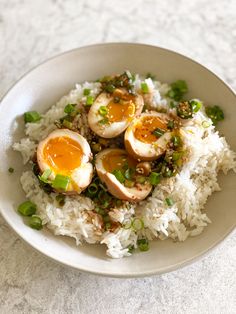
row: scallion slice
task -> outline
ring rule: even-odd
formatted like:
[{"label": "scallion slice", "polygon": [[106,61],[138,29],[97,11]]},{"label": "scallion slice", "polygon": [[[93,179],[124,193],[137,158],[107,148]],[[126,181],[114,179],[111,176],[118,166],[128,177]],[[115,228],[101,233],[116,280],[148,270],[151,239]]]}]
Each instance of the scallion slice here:
[{"label": "scallion slice", "polygon": [[30,227],[37,230],[41,230],[43,226],[42,224],[42,220],[39,216],[33,215],[34,216],[30,217],[28,223]]},{"label": "scallion slice", "polygon": [[149,90],[148,86],[146,82],[142,82],[141,85],[141,89],[143,93],[148,93],[149,91]]},{"label": "scallion slice", "polygon": [[120,183],[124,183],[125,182],[125,178],[123,174],[120,170],[114,170],[112,173]]},{"label": "scallion slice", "polygon": [[149,241],[147,239],[143,238],[142,239],[138,239],[137,242],[138,248],[139,246],[140,251],[148,251],[149,249]]},{"label": "scallion slice", "polygon": [[138,231],[144,228],[144,223],[142,219],[140,218],[135,218],[132,222],[132,226],[135,231]]},{"label": "scallion slice", "polygon": [[83,92],[83,95],[86,96],[90,95],[91,89],[87,88],[85,88]]},{"label": "scallion slice", "polygon": [[161,179],[161,177],[160,173],[152,172],[151,173],[149,177],[149,181],[151,184],[151,185],[155,186],[159,184]]},{"label": "scallion slice", "polygon": [[108,108],[105,106],[100,106],[99,110],[98,111],[100,115],[105,116],[108,114]]},{"label": "scallion slice", "polygon": [[75,111],[75,108],[76,104],[67,104],[64,109],[64,112],[68,114],[70,114]]},{"label": "scallion slice", "polygon": [[90,95],[88,95],[86,100],[86,104],[87,106],[91,106],[94,102],[94,97]]},{"label": "scallion slice", "polygon": [[38,176],[39,180],[45,183],[49,183],[48,178],[51,174],[52,173],[51,169],[46,169],[40,177],[40,175]]},{"label": "scallion slice", "polygon": [[33,123],[37,122],[41,119],[41,115],[36,111],[28,111],[30,112],[25,112],[24,115],[24,119],[25,123]]},{"label": "scallion slice", "polygon": [[202,122],[202,126],[205,128],[206,128],[210,127],[211,123],[210,122],[205,120],[205,121]]},{"label": "scallion slice", "polygon": [[153,134],[154,135],[158,138],[162,136],[165,132],[166,131],[160,128],[157,128],[152,132]]},{"label": "scallion slice", "polygon": [[174,202],[172,198],[171,197],[167,197],[165,200],[166,204],[170,207],[173,206]]},{"label": "scallion slice", "polygon": [[31,215],[35,214],[36,210],[37,209],[36,204],[32,203],[34,202],[28,201],[26,201],[22,203],[18,206],[18,211],[21,215],[26,216],[33,216]]},{"label": "scallion slice", "polygon": [[62,190],[66,190],[70,182],[70,177],[58,174],[57,174],[53,182],[52,183],[52,187],[55,189]]}]

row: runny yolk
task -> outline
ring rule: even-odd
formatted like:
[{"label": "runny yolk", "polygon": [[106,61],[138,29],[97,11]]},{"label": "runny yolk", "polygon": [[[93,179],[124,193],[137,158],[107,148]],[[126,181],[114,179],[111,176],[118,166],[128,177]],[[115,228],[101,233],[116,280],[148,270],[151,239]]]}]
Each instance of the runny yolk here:
[{"label": "runny yolk", "polygon": [[105,155],[102,159],[103,166],[106,171],[110,173],[114,171],[115,170],[122,170],[124,166],[129,166],[127,167],[132,168],[136,166],[137,162],[131,157],[124,153],[118,151],[116,152],[111,152]]},{"label": "runny yolk", "polygon": [[71,171],[80,166],[83,154],[83,150],[78,142],[68,137],[64,136],[65,137],[58,137],[50,139],[44,147],[43,154],[45,162],[49,165],[51,169],[58,173],[65,175],[70,173]]},{"label": "runny yolk", "polygon": [[146,116],[136,125],[134,133],[135,138],[141,141],[141,142],[148,143],[150,144],[154,142],[158,139],[156,135],[153,134],[153,131],[159,128],[165,131],[167,130],[167,126],[165,122],[164,122],[159,118],[155,116]]},{"label": "runny yolk", "polygon": [[114,101],[110,101],[108,105],[107,104],[108,113],[107,115],[109,122],[114,123],[112,122],[128,121],[126,120],[131,121],[131,120],[134,115],[135,111],[135,104],[131,101],[133,100],[127,100],[129,101],[125,101],[122,103],[115,103]]}]

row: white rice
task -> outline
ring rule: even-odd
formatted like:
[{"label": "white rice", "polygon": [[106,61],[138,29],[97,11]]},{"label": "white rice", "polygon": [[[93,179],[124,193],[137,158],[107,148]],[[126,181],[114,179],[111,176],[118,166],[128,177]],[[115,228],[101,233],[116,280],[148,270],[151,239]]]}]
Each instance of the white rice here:
[{"label": "white rice", "polygon": [[[93,212],[94,204],[89,198],[82,196],[67,196],[64,207],[58,207],[54,193],[48,196],[39,186],[38,181],[32,171],[27,171],[23,173],[20,180],[27,197],[37,205],[38,210],[37,214],[42,218],[44,224],[57,235],[63,235],[75,238],[77,245],[84,242],[93,243],[105,243],[107,247],[107,254],[114,258],[118,258],[130,255],[127,246],[132,245],[136,246],[138,236],[144,236],[151,240],[158,238],[162,240],[169,238],[179,241],[184,241],[189,236],[195,236],[200,234],[210,221],[203,209],[208,197],[215,191],[220,190],[217,180],[217,174],[221,169],[225,174],[231,169],[236,170],[235,153],[231,151],[224,138],[220,136],[212,125],[207,128],[202,127],[202,121],[210,122],[203,107],[195,116],[180,129],[185,144],[190,153],[189,160],[175,177],[163,180],[154,190],[151,196],[136,205],[127,203],[121,207],[112,209],[109,214],[112,220],[117,221],[123,224],[128,220],[140,216],[144,222],[145,228],[136,233],[131,229],[120,228],[114,232],[102,232],[100,216]],[[34,154],[39,141],[44,138],[55,128],[54,121],[64,116],[64,107],[69,103],[76,103],[83,109],[84,102],[83,89],[88,88],[92,90],[92,95],[96,96],[100,91],[100,83],[87,83],[77,85],[69,94],[61,98],[43,117],[38,123],[27,123],[25,129],[26,137],[13,145],[14,149],[21,152],[24,165],[28,162]],[[146,82],[153,93],[153,106],[159,109],[163,108],[174,113],[174,109],[169,109],[169,100],[165,96],[170,86],[147,78]],[[89,132],[86,114],[82,114],[80,120],[80,132],[84,137],[89,137]],[[169,208],[164,200],[171,195],[175,204]],[[136,75],[135,88],[140,89],[141,79]]]}]

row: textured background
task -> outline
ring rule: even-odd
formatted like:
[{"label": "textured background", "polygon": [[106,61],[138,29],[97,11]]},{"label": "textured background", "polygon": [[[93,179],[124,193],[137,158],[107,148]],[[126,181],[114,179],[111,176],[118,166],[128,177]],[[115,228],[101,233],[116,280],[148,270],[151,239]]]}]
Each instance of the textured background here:
[{"label": "textured background", "polygon": [[[0,0],[0,96],[6,91],[14,81],[34,66],[48,58],[63,51],[87,44],[112,41],[125,41],[149,43],[176,50],[191,57],[207,66],[236,88],[236,0],[187,0],[161,0],[118,0],[79,0],[75,1],[53,0]],[[148,278],[123,280],[98,277],[77,272],[58,265],[28,248],[8,227],[0,217],[0,314],[17,313],[115,313],[221,313],[236,313],[236,277],[235,273],[236,257],[236,233],[232,234],[223,244],[208,256],[192,265],[169,274]]]}]

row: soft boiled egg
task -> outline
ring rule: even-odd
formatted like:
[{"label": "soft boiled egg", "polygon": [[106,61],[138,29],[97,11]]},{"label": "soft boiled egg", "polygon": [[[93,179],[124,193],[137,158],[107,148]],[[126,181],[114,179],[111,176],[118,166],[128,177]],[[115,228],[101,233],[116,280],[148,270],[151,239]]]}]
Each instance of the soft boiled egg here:
[{"label": "soft boiled egg", "polygon": [[37,161],[42,174],[48,173],[48,181],[51,182],[53,188],[61,192],[71,192],[80,193],[91,183],[93,172],[93,165],[89,162],[92,157],[90,147],[87,141],[84,137],[77,133],[67,129],[58,129],[49,134],[44,140],[39,143],[37,150]]},{"label": "soft boiled egg", "polygon": [[132,121],[132,122],[125,132],[125,145],[126,149],[130,155],[139,160],[154,160],[164,153],[171,138],[171,132],[168,130],[167,125],[169,120],[168,115],[162,113],[154,112],[150,112],[148,113],[144,113]]},{"label": "soft boiled egg", "polygon": [[98,96],[93,104],[90,109],[88,115],[88,122],[91,129],[95,133],[101,137],[106,138],[112,138],[117,136],[123,132],[128,126],[131,122],[133,118],[141,113],[144,105],[143,99],[141,95],[134,95],[130,94],[124,89],[116,89],[112,94],[103,92]]},{"label": "soft boiled egg", "polygon": [[137,161],[128,155],[126,151],[122,149],[110,148],[104,150],[97,154],[96,159],[95,165],[97,173],[101,180],[101,181],[105,183],[109,192],[114,196],[120,199],[130,201],[139,201],[145,199],[151,191],[152,187],[148,180],[142,184],[135,182],[135,176],[128,182],[130,187],[130,183],[132,183],[130,188],[126,185],[125,174],[124,169],[136,169]]}]

